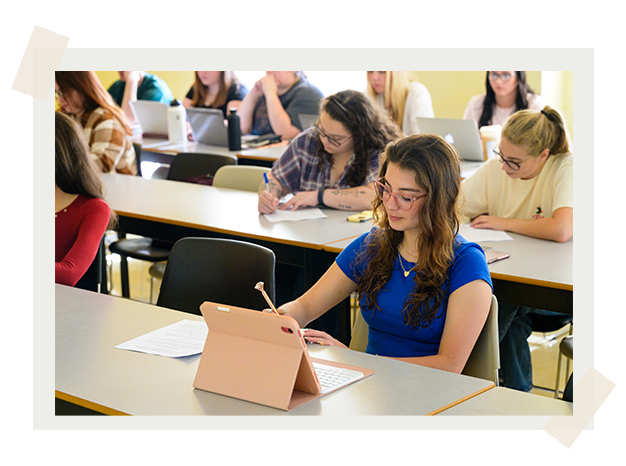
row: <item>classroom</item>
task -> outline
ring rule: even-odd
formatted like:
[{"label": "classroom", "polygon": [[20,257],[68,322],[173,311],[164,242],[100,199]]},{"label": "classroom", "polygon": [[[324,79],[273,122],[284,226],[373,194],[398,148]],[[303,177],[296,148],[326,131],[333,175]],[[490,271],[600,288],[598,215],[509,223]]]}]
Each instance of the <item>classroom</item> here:
[{"label": "classroom", "polygon": [[[56,415],[243,415],[254,416],[311,415],[573,415],[573,233],[574,73],[570,71],[431,71],[385,72],[364,71],[238,72],[152,71],[138,72],[95,71],[88,77],[65,76],[84,72],[56,72],[57,131],[61,123],[85,139],[92,166],[101,167],[100,229],[86,265],[97,288],[90,290],[56,281]],[[199,350],[181,356],[159,353],[157,347],[181,341],[137,340],[183,322],[201,329]],[[361,374],[330,392],[304,388],[307,370],[323,362]],[[553,183],[562,191],[548,201],[538,192],[542,205],[495,200],[550,189]],[[161,82],[170,94],[141,99],[139,90],[148,79]],[[57,175],[57,221],[77,197],[69,198]],[[381,390],[421,395],[382,403],[374,398]],[[258,337],[253,328],[276,328],[293,338]],[[87,103],[108,96],[115,110],[91,111]],[[218,307],[200,304],[206,301],[228,306],[240,324],[234,328]],[[400,311],[390,317],[377,317],[379,291],[382,302]],[[430,283],[430,294],[415,303],[414,283]],[[369,260],[385,269],[386,277],[362,262],[360,251],[370,252]],[[445,267],[419,259],[428,253],[449,261]],[[492,94],[494,113],[483,110],[484,93]],[[89,360],[107,369],[98,373],[86,369]],[[234,344],[237,350],[226,356],[217,347]],[[480,102],[480,112],[473,118],[469,102]],[[386,253],[372,255],[368,238]],[[258,387],[269,384],[272,394],[259,394]],[[415,130],[432,122],[442,129]],[[545,144],[531,153],[530,140]],[[433,291],[434,273],[444,274]],[[294,90],[309,93],[298,102]],[[272,359],[270,373],[258,373]],[[506,91],[509,105],[498,105]],[[465,241],[459,247],[455,227]],[[393,91],[396,81],[407,89]],[[422,232],[428,218],[428,240]],[[152,124],[161,131],[145,131]]]}]

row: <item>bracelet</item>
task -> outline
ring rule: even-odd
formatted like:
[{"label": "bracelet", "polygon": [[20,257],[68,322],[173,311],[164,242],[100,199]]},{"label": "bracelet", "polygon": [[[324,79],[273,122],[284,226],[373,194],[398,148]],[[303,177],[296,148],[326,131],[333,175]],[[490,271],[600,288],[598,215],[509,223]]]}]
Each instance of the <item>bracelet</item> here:
[{"label": "bracelet", "polygon": [[323,196],[325,188],[323,187],[322,187],[318,189],[318,205],[321,206],[325,206],[324,202],[323,201]]}]

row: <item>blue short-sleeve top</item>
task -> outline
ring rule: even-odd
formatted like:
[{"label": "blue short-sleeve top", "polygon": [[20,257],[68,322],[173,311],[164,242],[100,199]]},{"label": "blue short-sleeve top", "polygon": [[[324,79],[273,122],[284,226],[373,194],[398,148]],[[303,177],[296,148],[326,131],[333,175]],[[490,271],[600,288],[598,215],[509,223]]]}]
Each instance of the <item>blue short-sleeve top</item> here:
[{"label": "blue short-sleeve top", "polygon": [[[446,318],[446,309],[439,309],[429,327],[415,329],[404,323],[402,312],[405,301],[415,286],[415,272],[411,272],[406,278],[398,260],[396,260],[389,280],[378,293],[377,300],[380,311],[365,308],[364,296],[360,301],[361,311],[365,320],[369,326],[367,353],[391,357],[414,357],[434,355],[438,353]],[[466,284],[476,280],[483,280],[493,287],[484,252],[478,244],[466,241],[462,236],[457,235],[453,262],[449,269],[448,278],[445,284],[445,304],[453,292]],[[362,235],[356,239],[337,257],[336,262],[345,275],[356,283],[367,265],[367,260],[356,264],[356,258],[362,251],[366,251],[373,234],[380,234],[380,228],[374,227],[371,231]],[[409,270],[416,265],[400,257],[405,270]]]}]

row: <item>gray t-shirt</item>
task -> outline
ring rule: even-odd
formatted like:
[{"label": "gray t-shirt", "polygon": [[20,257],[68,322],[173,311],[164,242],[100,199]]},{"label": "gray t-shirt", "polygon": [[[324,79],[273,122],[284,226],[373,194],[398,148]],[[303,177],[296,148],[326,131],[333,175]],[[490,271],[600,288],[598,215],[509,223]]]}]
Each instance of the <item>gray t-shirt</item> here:
[{"label": "gray t-shirt", "polygon": [[[303,129],[299,119],[299,114],[318,114],[320,102],[323,97],[322,93],[318,88],[311,84],[304,78],[300,78],[287,92],[279,97],[280,102],[290,118],[292,125],[302,130]],[[253,127],[252,134],[259,135],[274,133],[268,118],[266,101],[263,95],[258,101],[255,107],[253,115]]]}]

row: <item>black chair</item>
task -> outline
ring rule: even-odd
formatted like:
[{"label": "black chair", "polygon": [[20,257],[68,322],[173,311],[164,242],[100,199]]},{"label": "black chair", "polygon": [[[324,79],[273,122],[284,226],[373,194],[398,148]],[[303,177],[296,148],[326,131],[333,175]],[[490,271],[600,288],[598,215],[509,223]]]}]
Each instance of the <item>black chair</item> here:
[{"label": "black chair", "polygon": [[76,283],[75,287],[86,290],[106,294],[108,294],[106,275],[106,264],[104,259],[105,255],[104,237],[101,241],[96,255],[90,266],[80,280]]},{"label": "black chair", "polygon": [[264,288],[271,300],[275,300],[275,256],[272,250],[255,244],[236,240],[188,237],[177,241],[170,253],[157,302],[159,306],[200,315],[199,306],[206,301],[258,310],[270,308],[260,292],[254,288],[259,281],[264,282]]},{"label": "black chair", "polygon": [[533,332],[547,333],[556,331],[568,325],[572,324],[573,320],[573,315],[565,314],[561,315],[549,316],[531,312],[528,314],[531,318],[531,327]]},{"label": "black chair", "polygon": [[138,176],[143,176],[142,174],[141,167],[142,149],[142,145],[138,143],[133,143],[134,150],[136,155],[137,173]]},{"label": "black chair", "polygon": [[[168,259],[173,242],[149,238],[137,238],[129,239],[123,238],[109,245],[110,252],[121,256],[120,264],[122,291],[122,296],[129,298],[130,292],[128,266],[127,257],[155,263],[164,261]],[[181,153],[173,158],[167,177],[168,180],[177,181],[184,181],[196,176],[205,175],[213,176],[221,166],[237,164],[237,157],[233,155],[222,155],[191,153]]]},{"label": "black chair", "polygon": [[206,175],[213,177],[219,168],[226,165],[237,165],[237,156],[228,154],[221,155],[215,154],[193,153],[178,153],[172,160],[167,177],[168,180],[185,181],[201,175]]}]

